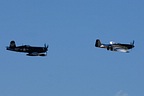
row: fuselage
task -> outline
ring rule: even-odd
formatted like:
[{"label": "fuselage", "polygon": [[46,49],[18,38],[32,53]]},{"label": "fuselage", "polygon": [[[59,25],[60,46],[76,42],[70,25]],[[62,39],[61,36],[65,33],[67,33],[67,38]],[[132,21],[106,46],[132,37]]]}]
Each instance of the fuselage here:
[{"label": "fuselage", "polygon": [[135,46],[134,45],[128,44],[113,44],[110,46],[114,47],[118,47],[122,48],[131,49]]},{"label": "fuselage", "polygon": [[27,45],[22,45],[24,46],[18,46],[13,48],[9,47],[7,47],[7,50],[19,52],[31,53],[35,52],[39,53],[43,53],[47,51],[47,48],[43,47],[35,47]]}]

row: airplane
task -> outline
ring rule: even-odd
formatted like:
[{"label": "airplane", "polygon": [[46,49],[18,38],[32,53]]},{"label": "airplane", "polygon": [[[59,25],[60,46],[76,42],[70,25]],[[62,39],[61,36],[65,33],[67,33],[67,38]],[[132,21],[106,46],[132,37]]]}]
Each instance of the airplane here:
[{"label": "airplane", "polygon": [[22,52],[29,53],[25,55],[30,56],[46,56],[47,54],[48,49],[48,45],[45,44],[44,47],[36,47],[28,45],[16,46],[16,45],[15,41],[11,41],[9,46],[5,48],[7,49],[6,50],[18,52]]},{"label": "airplane", "polygon": [[96,47],[100,48],[104,48],[111,51],[116,51],[120,52],[129,53],[130,51],[129,50],[135,47],[134,44],[134,40],[132,43],[128,44],[114,43],[116,42],[110,41],[110,44],[102,44],[100,40],[98,39],[96,39],[95,46]]}]

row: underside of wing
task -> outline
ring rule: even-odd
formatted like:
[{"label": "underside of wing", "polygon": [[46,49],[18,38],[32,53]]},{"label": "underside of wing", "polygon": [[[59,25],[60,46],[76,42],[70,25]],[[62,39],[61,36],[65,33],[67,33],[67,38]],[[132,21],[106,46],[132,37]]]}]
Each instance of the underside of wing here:
[{"label": "underside of wing", "polygon": [[39,53],[37,52],[34,52],[26,54],[28,56],[38,56]]},{"label": "underside of wing", "polygon": [[127,53],[129,53],[129,50],[124,48],[114,48],[114,51],[122,52]]},{"label": "underside of wing", "polygon": [[47,56],[45,55],[47,54],[43,53],[34,52],[32,53],[25,54],[28,56]]}]

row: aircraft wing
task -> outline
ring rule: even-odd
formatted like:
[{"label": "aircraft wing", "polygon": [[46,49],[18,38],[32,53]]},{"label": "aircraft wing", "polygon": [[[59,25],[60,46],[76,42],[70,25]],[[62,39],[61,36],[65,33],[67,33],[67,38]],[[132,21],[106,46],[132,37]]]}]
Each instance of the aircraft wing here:
[{"label": "aircraft wing", "polygon": [[129,50],[124,48],[115,48],[112,50],[120,52],[129,53]]},{"label": "aircraft wing", "polygon": [[28,56],[46,56],[47,54],[35,52],[26,54]]},{"label": "aircraft wing", "polygon": [[38,56],[39,53],[37,52],[31,52],[33,53],[28,53],[27,56]]}]

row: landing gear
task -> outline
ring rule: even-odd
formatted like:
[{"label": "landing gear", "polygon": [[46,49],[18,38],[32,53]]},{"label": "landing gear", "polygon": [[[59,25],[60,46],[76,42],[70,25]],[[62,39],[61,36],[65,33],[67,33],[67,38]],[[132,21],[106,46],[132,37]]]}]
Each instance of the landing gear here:
[{"label": "landing gear", "polygon": [[108,45],[107,50],[113,51],[113,47],[111,46],[109,46]]}]

